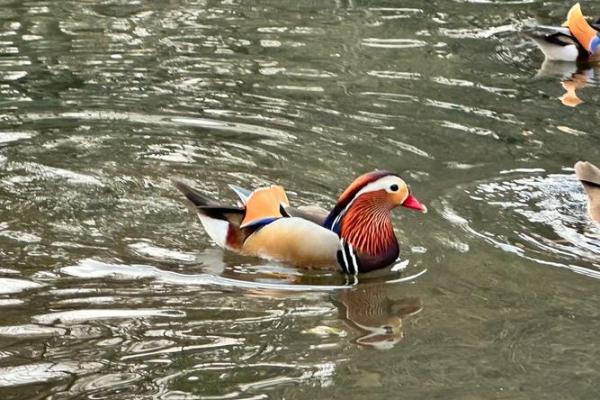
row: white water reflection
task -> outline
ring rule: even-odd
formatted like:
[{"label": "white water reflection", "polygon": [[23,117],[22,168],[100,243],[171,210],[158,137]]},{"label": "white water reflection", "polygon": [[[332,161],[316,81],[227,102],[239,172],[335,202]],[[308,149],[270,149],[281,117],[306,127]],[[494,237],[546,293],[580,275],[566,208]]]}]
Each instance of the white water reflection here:
[{"label": "white water reflection", "polygon": [[170,260],[174,260],[182,262],[192,262],[196,261],[197,257],[195,254],[178,251],[160,247],[145,241],[141,241],[128,245],[132,250],[140,255],[167,261]]},{"label": "white water reflection", "polygon": [[40,324],[75,324],[85,322],[95,321],[105,319],[121,319],[144,318],[158,317],[163,318],[181,318],[185,317],[186,313],[178,310],[138,309],[82,309],[80,310],[67,311],[38,315],[32,317],[33,321]]},{"label": "white water reflection", "polygon": [[23,172],[25,175],[18,175],[11,179],[6,181],[6,184],[19,184],[33,181],[37,179],[39,180],[56,179],[63,179],[74,184],[82,184],[98,186],[104,186],[101,180],[97,177],[90,175],[76,172],[62,168],[53,167],[37,163],[14,161],[10,160],[6,168],[9,172]]},{"label": "white water reflection", "polygon": [[[85,279],[111,278],[116,279],[129,279],[134,280],[151,278],[159,282],[173,285],[200,286],[214,285],[224,287],[229,287],[251,289],[279,290],[296,292],[315,291],[325,291],[347,289],[348,285],[316,285],[289,283],[285,279],[278,283],[274,283],[266,281],[249,281],[234,279],[222,276],[205,273],[193,275],[164,270],[148,265],[132,265],[108,263],[92,259],[81,260],[77,265],[62,268],[61,273]],[[427,270],[422,270],[412,275],[388,278],[389,283],[411,282],[424,274]],[[354,283],[359,283],[356,278]]]},{"label": "white water reflection", "polygon": [[42,285],[38,283],[26,280],[10,278],[4,278],[0,277],[0,294],[10,294],[38,288],[42,287]]},{"label": "white water reflection", "polygon": [[86,121],[100,120],[109,121],[125,121],[134,123],[159,125],[166,126],[182,126],[199,127],[224,131],[228,131],[252,134],[282,140],[286,140],[296,139],[293,135],[282,130],[249,124],[208,119],[209,118],[196,118],[180,116],[164,115],[155,115],[141,114],[130,112],[117,112],[109,110],[103,111],[90,110],[86,111],[38,114],[32,113],[21,117],[25,119],[36,120],[67,119],[72,119]]},{"label": "white water reflection", "polygon": [[0,132],[0,146],[4,143],[12,142],[30,138],[36,135],[35,134],[34,132]]},{"label": "white water reflection", "polygon": [[421,40],[409,39],[392,39],[370,38],[365,38],[362,42],[363,46],[375,48],[402,49],[422,47],[426,46],[427,42]]},{"label": "white water reflection", "polygon": [[101,367],[100,363],[86,363],[65,362],[61,363],[43,363],[29,364],[18,366],[0,368],[0,387],[17,386],[70,378],[75,374],[87,371],[92,371]]},{"label": "white water reflection", "polygon": [[24,324],[26,325],[4,326],[0,326],[0,337],[30,338],[41,337],[49,337],[67,334],[67,329],[47,326],[31,324]]}]

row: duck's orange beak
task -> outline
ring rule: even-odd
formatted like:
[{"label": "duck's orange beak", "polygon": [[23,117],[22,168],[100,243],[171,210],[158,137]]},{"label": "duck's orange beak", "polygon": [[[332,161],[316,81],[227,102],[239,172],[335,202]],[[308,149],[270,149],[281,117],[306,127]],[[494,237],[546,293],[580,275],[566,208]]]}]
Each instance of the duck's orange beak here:
[{"label": "duck's orange beak", "polygon": [[427,208],[413,196],[409,194],[405,201],[401,205],[407,208],[413,209],[420,212],[425,213],[427,212]]}]

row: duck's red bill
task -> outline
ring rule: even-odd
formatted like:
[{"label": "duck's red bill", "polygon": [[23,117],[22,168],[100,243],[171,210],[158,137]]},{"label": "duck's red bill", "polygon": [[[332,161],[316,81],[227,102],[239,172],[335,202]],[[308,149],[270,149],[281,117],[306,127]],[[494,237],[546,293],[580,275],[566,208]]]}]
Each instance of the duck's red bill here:
[{"label": "duck's red bill", "polygon": [[416,210],[420,212],[426,213],[428,209],[413,196],[409,194],[409,195],[402,205],[404,207]]}]

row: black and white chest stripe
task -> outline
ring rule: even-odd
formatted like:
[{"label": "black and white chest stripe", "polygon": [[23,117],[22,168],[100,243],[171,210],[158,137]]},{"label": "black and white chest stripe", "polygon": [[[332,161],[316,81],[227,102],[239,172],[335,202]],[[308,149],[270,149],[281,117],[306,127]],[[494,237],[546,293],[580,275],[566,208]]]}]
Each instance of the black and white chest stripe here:
[{"label": "black and white chest stripe", "polygon": [[340,241],[340,248],[337,253],[337,260],[342,269],[344,273],[352,275],[358,275],[360,267],[360,262],[357,253],[351,244],[347,242],[342,238]]}]

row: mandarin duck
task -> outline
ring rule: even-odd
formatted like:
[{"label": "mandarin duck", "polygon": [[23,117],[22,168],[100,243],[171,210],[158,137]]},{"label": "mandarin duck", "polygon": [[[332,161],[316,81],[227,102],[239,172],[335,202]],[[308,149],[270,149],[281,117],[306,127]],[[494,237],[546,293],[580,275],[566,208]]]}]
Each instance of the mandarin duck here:
[{"label": "mandarin duck", "polygon": [[545,26],[540,26],[536,27],[536,32],[526,33],[538,46],[544,54],[547,59],[557,61],[568,61],[591,62],[600,60],[600,51],[598,51],[600,43],[600,19],[592,24],[588,23],[582,13],[579,3],[577,3],[568,11],[567,19],[561,27]]},{"label": "mandarin duck", "polygon": [[236,206],[222,205],[184,183],[176,182],[176,186],[192,204],[206,232],[218,246],[244,255],[255,256],[291,264],[302,268],[331,270],[338,269],[345,273],[354,275],[386,267],[395,262],[399,254],[399,247],[391,220],[391,210],[400,205],[423,213],[428,210],[412,194],[407,184],[398,175],[385,171],[375,171],[360,176],[344,191],[330,212],[315,206],[291,208],[283,187],[275,185],[257,189],[252,192],[236,186],[229,185],[242,201]]},{"label": "mandarin duck", "polygon": [[577,177],[583,185],[588,197],[588,214],[593,221],[600,223],[600,168],[588,162],[580,161],[575,164],[575,172]]}]

